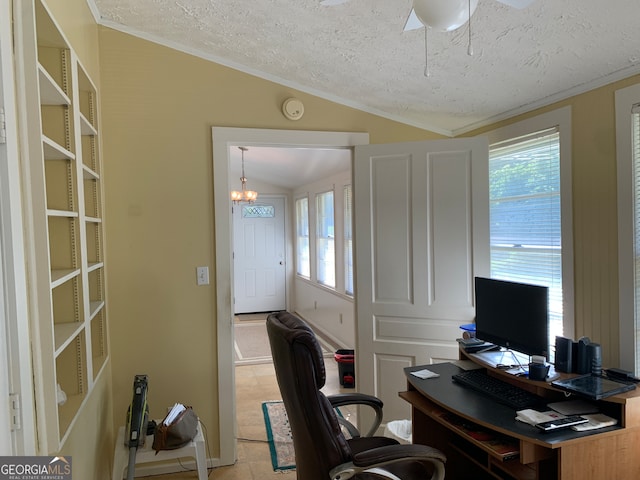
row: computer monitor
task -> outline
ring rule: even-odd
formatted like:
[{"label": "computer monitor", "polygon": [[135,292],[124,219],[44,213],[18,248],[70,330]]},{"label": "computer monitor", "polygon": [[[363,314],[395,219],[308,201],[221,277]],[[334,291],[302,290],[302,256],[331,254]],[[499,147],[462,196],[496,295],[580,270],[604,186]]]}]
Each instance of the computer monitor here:
[{"label": "computer monitor", "polygon": [[476,337],[488,342],[529,355],[539,355],[549,359],[548,287],[479,277],[475,277],[476,320]]}]

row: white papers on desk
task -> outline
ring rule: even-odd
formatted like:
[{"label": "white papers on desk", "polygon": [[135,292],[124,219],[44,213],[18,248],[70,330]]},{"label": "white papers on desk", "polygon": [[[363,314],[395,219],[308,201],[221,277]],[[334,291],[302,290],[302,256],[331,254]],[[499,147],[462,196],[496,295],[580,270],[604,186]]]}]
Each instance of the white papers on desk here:
[{"label": "white papers on desk", "polygon": [[526,409],[516,412],[516,420],[532,425],[536,425],[536,424],[550,421],[561,418],[565,416],[554,411],[539,412],[535,410],[530,409]]},{"label": "white papers on desk", "polygon": [[421,370],[410,372],[410,373],[415,376],[422,379],[435,378],[439,377],[440,375],[427,369],[423,369]]},{"label": "white papers on desk", "polygon": [[586,415],[581,415],[582,417],[587,419],[589,422],[572,426],[571,428],[576,431],[584,431],[602,428],[609,426],[617,425],[617,420],[613,418],[607,416],[603,414],[590,414]]},{"label": "white papers on desk", "polygon": [[176,419],[186,408],[183,404],[179,403],[176,403],[170,410],[169,412],[163,421],[163,424],[167,426],[171,425]]},{"label": "white papers on desk", "polygon": [[[532,425],[549,421],[556,419],[564,418],[566,416],[552,410],[544,412],[540,412],[530,409],[517,411],[516,420]],[[574,425],[570,428],[576,431],[585,431],[597,429],[618,424],[617,420],[600,413],[595,414],[584,414],[580,416],[588,420],[588,422],[582,424]]]}]

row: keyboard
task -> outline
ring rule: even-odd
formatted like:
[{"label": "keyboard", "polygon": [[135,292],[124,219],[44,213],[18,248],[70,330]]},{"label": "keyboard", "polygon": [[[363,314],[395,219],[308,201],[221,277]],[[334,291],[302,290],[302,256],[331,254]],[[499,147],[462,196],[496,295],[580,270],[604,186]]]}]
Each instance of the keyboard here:
[{"label": "keyboard", "polygon": [[453,380],[468,388],[472,389],[516,410],[532,408],[546,403],[542,398],[532,393],[508,383],[500,380],[487,374],[485,370],[481,369],[460,372],[452,376]]}]

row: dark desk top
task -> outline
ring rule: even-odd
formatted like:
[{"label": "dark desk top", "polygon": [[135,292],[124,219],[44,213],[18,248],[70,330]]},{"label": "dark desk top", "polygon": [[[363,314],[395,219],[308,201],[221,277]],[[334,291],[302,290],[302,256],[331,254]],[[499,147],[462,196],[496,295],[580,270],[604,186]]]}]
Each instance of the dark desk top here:
[{"label": "dark desk top", "polygon": [[[459,373],[462,369],[452,363],[437,364],[408,367],[404,369],[408,381],[416,390],[435,403],[454,413],[481,424],[487,424],[491,428],[500,430],[504,433],[526,440],[532,440],[552,448],[558,447],[560,443],[609,431],[620,429],[620,426],[608,427],[586,432],[579,432],[569,429],[546,433],[531,425],[515,420],[516,410],[499,403],[484,395],[454,382],[451,378],[453,374]],[[425,368],[441,375],[436,378],[422,379],[410,374],[410,372],[425,369]]]}]

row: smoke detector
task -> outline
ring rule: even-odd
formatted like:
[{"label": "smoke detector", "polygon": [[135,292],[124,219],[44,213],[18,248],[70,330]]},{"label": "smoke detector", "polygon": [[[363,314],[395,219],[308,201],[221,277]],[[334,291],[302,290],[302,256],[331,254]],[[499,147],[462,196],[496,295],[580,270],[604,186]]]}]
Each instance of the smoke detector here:
[{"label": "smoke detector", "polygon": [[298,120],[303,117],[304,111],[304,106],[302,102],[298,99],[293,97],[285,100],[282,105],[282,110],[285,117],[290,120],[294,121]]}]

